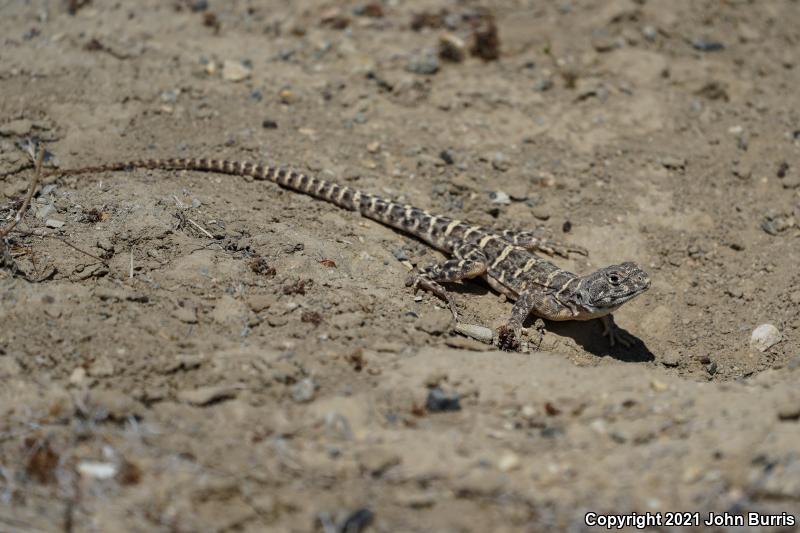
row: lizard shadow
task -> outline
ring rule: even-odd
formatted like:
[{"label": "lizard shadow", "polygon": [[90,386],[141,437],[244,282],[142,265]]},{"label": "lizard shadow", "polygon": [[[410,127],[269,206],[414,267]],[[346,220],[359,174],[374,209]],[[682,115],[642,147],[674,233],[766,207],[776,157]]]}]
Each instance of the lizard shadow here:
[{"label": "lizard shadow", "polygon": [[572,321],[558,322],[546,321],[546,330],[558,335],[570,337],[581,347],[588,352],[600,357],[611,357],[620,361],[633,363],[650,362],[655,360],[655,356],[641,339],[631,334],[618,326],[616,326],[620,333],[626,335],[632,343],[627,347],[618,342],[614,347],[609,345],[608,338],[602,335],[603,327],[599,320],[583,321]]},{"label": "lizard shadow", "polygon": [[[553,321],[545,320],[546,330],[560,336],[571,337],[581,348],[598,357],[611,357],[620,361],[633,363],[650,362],[655,360],[655,356],[641,339],[631,334],[619,326],[615,326],[620,333],[626,335],[632,343],[627,347],[619,343],[614,346],[610,346],[607,337],[602,335],[603,327],[600,320],[578,321]],[[461,295],[483,295],[494,292],[489,287],[482,283],[459,283],[455,284],[448,284],[448,290]],[[532,330],[537,317],[532,314],[526,321],[524,325]]]}]

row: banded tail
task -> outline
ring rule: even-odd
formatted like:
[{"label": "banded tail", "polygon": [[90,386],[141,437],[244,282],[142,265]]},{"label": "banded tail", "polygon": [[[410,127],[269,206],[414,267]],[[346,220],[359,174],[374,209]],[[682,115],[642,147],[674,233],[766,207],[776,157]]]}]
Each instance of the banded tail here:
[{"label": "banded tail", "polygon": [[[452,227],[450,218],[434,216],[425,211],[411,206],[398,204],[386,199],[323,179],[307,175],[296,171],[249,162],[199,158],[170,158],[168,159],[149,159],[115,163],[71,169],[59,169],[46,172],[44,176],[76,175],[101,172],[130,170],[139,168],[169,170],[189,170],[252,177],[253,179],[270,181],[283,187],[327,201],[347,210],[358,211],[366,217],[413,235],[446,252],[451,251],[448,236]],[[466,223],[458,225],[467,227]]]}]

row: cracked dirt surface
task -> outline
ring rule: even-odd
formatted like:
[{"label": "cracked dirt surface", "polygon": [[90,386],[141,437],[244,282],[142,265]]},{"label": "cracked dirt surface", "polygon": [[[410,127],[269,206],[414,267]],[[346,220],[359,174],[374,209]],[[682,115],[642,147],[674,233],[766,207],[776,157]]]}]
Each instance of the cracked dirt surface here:
[{"label": "cracked dirt surface", "polygon": [[[585,530],[585,512],[729,511],[800,515],[800,274],[800,102],[797,95],[800,9],[794,1],[491,2],[500,40],[499,60],[468,57],[458,64],[435,57],[441,32],[448,31],[470,42],[477,2],[403,1],[379,3],[267,2],[77,2],[72,16],[66,2],[0,0],[0,215],[12,218],[32,174],[24,142],[35,136],[50,153],[47,166],[71,167],[150,157],[214,157],[282,164],[471,222],[501,227],[545,228],[556,238],[588,248],[590,256],[555,261],[576,273],[631,259],[642,265],[654,281],[650,290],[615,313],[617,324],[637,339],[632,347],[609,348],[595,323],[548,324],[541,353],[502,353],[453,333],[450,314],[434,297],[404,288],[405,262],[426,266],[441,255],[406,236],[336,207],[262,182],[199,173],[142,170],[46,180],[8,244],[8,253],[25,278],[4,267],[0,277],[0,531],[504,531]],[[511,305],[477,281],[453,289],[465,321],[492,327],[505,320]],[[750,347],[751,332],[764,322],[776,326],[782,339],[763,352]],[[413,18],[442,11],[425,20],[445,27],[411,29]],[[777,522],[763,531],[792,531]]]}]

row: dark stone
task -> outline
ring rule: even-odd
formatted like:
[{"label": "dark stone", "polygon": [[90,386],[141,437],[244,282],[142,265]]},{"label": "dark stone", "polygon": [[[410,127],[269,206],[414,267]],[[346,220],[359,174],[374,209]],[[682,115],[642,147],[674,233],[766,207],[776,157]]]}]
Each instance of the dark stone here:
[{"label": "dark stone", "polygon": [[453,393],[452,395],[448,395],[438,387],[437,387],[430,390],[426,402],[426,409],[430,412],[457,411],[461,410],[460,403],[460,399],[457,393]]}]

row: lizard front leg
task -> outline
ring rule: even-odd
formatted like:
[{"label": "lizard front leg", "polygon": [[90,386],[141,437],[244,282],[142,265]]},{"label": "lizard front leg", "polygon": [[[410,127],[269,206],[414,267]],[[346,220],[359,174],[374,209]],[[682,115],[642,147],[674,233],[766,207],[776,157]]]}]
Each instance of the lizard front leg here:
[{"label": "lizard front leg", "polygon": [[488,267],[486,258],[480,250],[475,247],[470,246],[468,250],[458,250],[454,252],[458,257],[447,260],[439,264],[428,266],[421,270],[413,270],[406,279],[406,286],[413,287],[415,291],[419,288],[429,291],[447,302],[450,309],[455,319],[458,320],[457,310],[453,298],[440,283],[456,282],[477,277],[486,273]]},{"label": "lizard front leg", "polygon": [[631,346],[635,342],[634,337],[620,329],[615,323],[612,315],[610,314],[600,318],[603,325],[603,336],[608,338],[609,346],[614,347],[617,342],[626,348]]},{"label": "lizard front leg", "polygon": [[496,329],[496,333],[495,342],[500,349],[507,351],[518,351],[521,345],[520,341],[522,336],[522,325],[527,318],[536,306],[535,296],[530,292],[525,291],[519,295],[512,309],[510,317],[507,322]]}]

